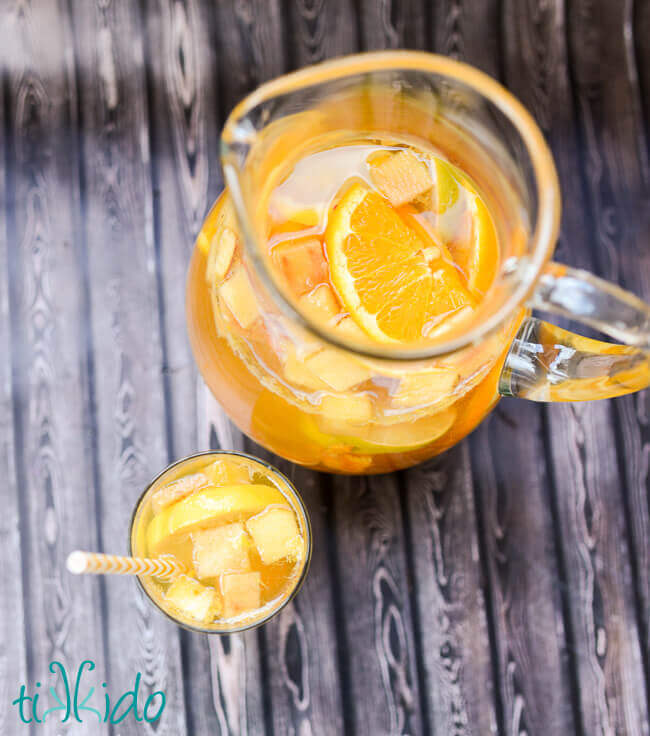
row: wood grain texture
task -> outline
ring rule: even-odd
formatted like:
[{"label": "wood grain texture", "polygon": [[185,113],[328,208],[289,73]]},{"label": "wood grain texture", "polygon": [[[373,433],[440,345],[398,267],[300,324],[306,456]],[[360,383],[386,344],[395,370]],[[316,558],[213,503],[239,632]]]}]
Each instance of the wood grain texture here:
[{"label": "wood grain texture", "polygon": [[[24,555],[24,600],[27,622],[17,621],[27,652],[32,690],[36,679],[50,685],[49,664],[56,659],[73,672],[87,656],[95,661],[99,677],[105,675],[99,589],[96,579],[72,580],[65,570],[65,559],[71,548],[94,548],[97,544],[96,511],[87,439],[88,395],[83,324],[84,305],[79,248],[75,238],[80,214],[74,106],[76,95],[71,67],[65,51],[71,32],[56,2],[42,2],[37,10],[16,3],[8,20],[12,35],[8,96],[12,134],[11,179],[12,219],[10,270],[11,319],[14,338],[8,354],[13,357],[13,390],[17,401],[15,413],[16,468],[21,504],[20,538],[10,556],[19,561],[21,548]],[[41,733],[59,734],[62,720],[55,715],[42,724]],[[10,597],[21,583],[18,577],[1,595]],[[106,726],[92,724],[98,734],[108,733]],[[18,715],[12,708],[13,722],[6,732],[14,730]],[[69,732],[80,735],[83,726],[75,724]],[[21,611],[20,599],[13,599]]]},{"label": "wood grain texture", "polygon": [[220,130],[217,101],[217,64],[212,35],[212,14],[208,5],[194,1],[148,0],[142,8],[146,26],[146,61],[153,170],[154,204],[154,225],[159,266],[160,302],[163,344],[164,382],[167,405],[170,456],[175,458],[191,454],[197,447],[196,406],[196,367],[189,347],[184,310],[187,266],[194,243],[204,217],[222,185],[217,150]]},{"label": "wood grain texture", "polygon": [[485,734],[498,732],[498,727],[482,577],[468,444],[464,442],[440,458],[405,472],[406,504],[410,533],[408,544],[414,572],[415,599],[418,613],[419,647],[424,675],[422,685],[428,721],[433,733],[466,734]]},{"label": "wood grain texture", "polygon": [[[592,213],[592,233],[599,251],[608,255],[602,266],[604,276],[623,284],[646,299],[650,298],[650,256],[647,245],[647,234],[650,224],[650,171],[648,157],[648,141],[643,135],[641,100],[634,54],[632,24],[632,3],[617,4],[573,2],[570,6],[570,39],[577,103],[585,149],[585,180]],[[629,658],[631,665],[622,676],[612,678],[620,687],[611,689],[613,714],[628,721],[638,717],[638,732],[648,731],[648,643],[650,554],[648,544],[650,529],[647,472],[644,468],[648,434],[647,424],[648,396],[644,393],[615,402],[625,453],[623,466],[627,483],[627,497],[622,508],[627,510],[627,519],[620,521],[621,508],[612,509],[613,534],[631,532],[631,548],[619,541],[620,567],[606,566],[617,585],[611,594],[623,611],[616,611],[616,624],[627,623],[626,618],[632,619],[630,626],[623,629],[620,663]],[[645,688],[639,653],[645,654]],[[584,39],[578,41],[576,23],[582,24]],[[631,570],[635,572],[633,585],[629,584]],[[639,647],[639,635],[644,639]]]},{"label": "wood grain texture", "polygon": [[429,24],[428,13],[430,9],[426,0],[360,0],[361,34],[360,45],[363,50],[393,48],[426,49],[429,45]]},{"label": "wood grain texture", "polygon": [[291,67],[299,67],[319,62],[332,57],[359,51],[357,20],[351,0],[294,0],[289,3],[290,11],[285,16],[288,22],[285,32],[287,40],[287,61]]},{"label": "wood grain texture", "polygon": [[288,43],[283,27],[280,0],[228,0],[214,4],[217,49],[218,53],[220,109],[223,121],[234,105],[261,83],[281,74],[286,71]]},{"label": "wood grain texture", "polygon": [[413,629],[406,563],[403,524],[398,487],[395,476],[386,475],[370,479],[333,477],[331,489],[336,533],[335,540],[336,558],[342,598],[343,656],[348,676],[348,702],[352,704],[354,733],[371,735],[420,733],[423,729],[413,636]]},{"label": "wood grain texture", "polygon": [[[203,641],[208,643],[209,652],[210,691],[212,703],[211,711],[216,715],[218,727],[217,733],[221,736],[255,736],[266,733],[267,716],[264,710],[264,681],[258,631],[253,631],[223,636],[202,636]],[[200,377],[197,382],[199,414],[197,418],[199,438],[202,449],[244,450],[244,438],[228,418]],[[205,688],[202,688],[202,699],[205,699]],[[205,656],[199,661],[205,666]]]},{"label": "wood grain texture", "polygon": [[246,451],[270,462],[289,478],[300,494],[308,510],[312,529],[313,551],[309,575],[297,597],[261,631],[267,655],[268,685],[272,710],[273,733],[285,734],[318,734],[338,736],[344,732],[344,715],[342,705],[340,675],[338,671],[338,647],[332,587],[332,572],[329,566],[327,495],[323,488],[325,476],[299,467],[268,452],[250,440],[246,440]]},{"label": "wood grain texture", "polygon": [[[151,167],[144,74],[143,37],[137,5],[86,1],[71,3],[75,27],[81,117],[83,128],[84,235],[88,264],[94,381],[96,401],[93,431],[97,438],[97,478],[102,501],[99,511],[101,542],[104,550],[119,553],[126,549],[130,513],[145,485],[167,464],[161,345],[153,225]],[[124,692],[136,672],[142,672],[143,694],[163,689],[168,700],[165,716],[156,726],[155,733],[181,736],[186,730],[178,629],[159,614],[129,579],[106,582],[106,621],[108,629],[108,669],[111,681]],[[154,733],[153,726],[131,720],[120,724],[121,735]]]},{"label": "wood grain texture", "polygon": [[484,543],[495,634],[498,681],[503,713],[503,732],[507,734],[572,734],[575,728],[571,698],[572,683],[567,665],[567,654],[552,518],[549,508],[549,482],[545,465],[541,413],[535,404],[504,400],[473,437],[473,469],[477,484],[477,503],[481,509]]},{"label": "wood grain texture", "polygon": [[[615,6],[596,2],[592,6],[577,1],[571,5],[571,46],[575,71],[576,95],[586,152],[585,179],[593,217],[593,236],[599,251],[608,255],[602,266],[603,275],[626,286],[646,299],[650,298],[650,258],[647,235],[650,225],[650,167],[648,155],[648,140],[644,135],[643,113],[634,45],[632,4],[628,2]],[[645,658],[645,690],[640,672],[641,664],[627,672],[616,707],[626,709],[626,717],[633,718],[639,708],[640,728],[648,728],[648,657],[650,613],[650,517],[647,462],[648,434],[648,394],[643,392],[615,403],[625,457],[621,464],[627,484],[623,507],[628,513],[624,523],[615,518],[619,528],[631,535],[630,562],[627,545],[623,546],[618,585],[624,590],[625,614],[631,617],[636,603],[638,631],[633,626],[625,640],[632,652],[621,652],[622,657],[631,656],[636,665],[637,636],[641,638],[641,651]],[[588,30],[586,42],[578,43],[575,26],[579,23]],[[631,570],[634,574],[633,586],[628,585]],[[603,33],[605,27],[613,29],[614,33]]]},{"label": "wood grain texture", "polygon": [[[20,493],[16,469],[16,440],[14,428],[14,394],[12,384],[12,312],[10,308],[9,284],[12,279],[9,269],[9,217],[15,201],[8,191],[10,146],[6,133],[10,130],[8,116],[11,111],[10,97],[3,88],[0,103],[0,204],[0,473],[5,480],[2,495],[3,511],[0,515],[0,548],[3,562],[0,574],[2,594],[0,598],[0,702],[8,704],[17,696],[19,685],[27,681],[27,666],[22,554],[20,528]],[[14,24],[7,23],[0,31],[0,67],[9,69],[9,59],[17,50],[9,32]],[[0,710],[0,733],[8,733],[15,723],[13,709],[5,707]]]}]

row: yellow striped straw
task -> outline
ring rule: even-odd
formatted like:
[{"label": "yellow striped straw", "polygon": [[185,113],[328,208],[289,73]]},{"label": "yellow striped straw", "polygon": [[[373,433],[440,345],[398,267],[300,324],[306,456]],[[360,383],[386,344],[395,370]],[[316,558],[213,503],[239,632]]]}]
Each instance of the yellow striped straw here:
[{"label": "yellow striped straw", "polygon": [[142,558],[87,552],[77,550],[69,554],[66,565],[69,572],[76,574],[107,574],[152,576],[165,580],[169,580],[182,573],[186,572],[186,567],[172,555],[162,555],[156,558]]}]

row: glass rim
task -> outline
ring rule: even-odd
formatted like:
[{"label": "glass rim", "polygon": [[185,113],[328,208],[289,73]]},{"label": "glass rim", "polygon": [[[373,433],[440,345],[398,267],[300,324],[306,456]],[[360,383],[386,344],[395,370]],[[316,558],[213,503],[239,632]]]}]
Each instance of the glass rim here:
[{"label": "glass rim", "polygon": [[208,450],[197,452],[174,461],[156,475],[146,487],[135,503],[129,526],[128,549],[129,555],[133,557],[133,547],[132,543],[133,531],[138,511],[147,494],[159,479],[166,473],[184,462],[200,457],[210,455],[234,455],[261,465],[280,477],[288,486],[293,493],[305,521],[306,545],[306,551],[304,563],[299,577],[289,596],[283,601],[279,607],[273,610],[261,619],[250,623],[221,630],[217,630],[194,625],[177,619],[162,607],[151,595],[144,585],[139,575],[134,576],[139,587],[151,604],[173,623],[188,631],[216,635],[221,635],[237,633],[253,629],[263,625],[282,611],[301,589],[309,571],[313,548],[311,522],[306,506],[300,494],[293,483],[276,467],[262,459],[244,452],[232,450]]},{"label": "glass rim", "polygon": [[[391,360],[414,361],[446,355],[477,343],[496,330],[526,302],[554,251],[559,230],[560,212],[560,192],[557,172],[551,152],[538,125],[523,104],[496,80],[471,65],[441,55],[415,51],[394,50],[354,54],[308,66],[266,82],[248,95],[233,108],[224,126],[221,137],[221,158],[225,178],[243,236],[250,249],[250,255],[257,274],[285,314],[300,325],[311,336],[340,348],[370,357]],[[235,167],[227,160],[235,144],[250,140],[250,128],[239,131],[239,122],[257,106],[275,97],[327,82],[366,73],[391,70],[428,72],[461,82],[492,103],[510,120],[523,142],[533,170],[537,208],[534,227],[529,237],[530,254],[519,258],[520,267],[516,269],[517,284],[502,305],[480,323],[455,338],[424,347],[407,348],[384,345],[366,346],[322,328],[315,320],[299,311],[283,293],[271,274],[249,220]]]}]

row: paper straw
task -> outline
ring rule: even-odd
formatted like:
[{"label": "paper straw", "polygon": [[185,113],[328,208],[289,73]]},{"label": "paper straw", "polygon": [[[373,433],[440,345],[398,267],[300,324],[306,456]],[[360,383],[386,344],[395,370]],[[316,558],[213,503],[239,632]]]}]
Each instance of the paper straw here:
[{"label": "paper straw", "polygon": [[151,576],[163,579],[171,579],[177,575],[186,572],[186,568],[172,555],[162,555],[156,558],[142,558],[78,551],[73,551],[67,558],[67,570],[74,574],[107,574]]}]

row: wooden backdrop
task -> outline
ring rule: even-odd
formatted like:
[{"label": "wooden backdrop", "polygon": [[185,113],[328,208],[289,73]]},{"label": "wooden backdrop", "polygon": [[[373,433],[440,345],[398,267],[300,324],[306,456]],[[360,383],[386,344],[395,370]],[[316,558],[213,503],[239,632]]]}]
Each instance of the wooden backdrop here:
[{"label": "wooden backdrop", "polygon": [[[147,481],[172,459],[206,447],[252,447],[228,423],[197,377],[183,325],[184,278],[192,244],[205,212],[222,187],[217,155],[219,131],[232,105],[260,82],[296,67],[357,50],[399,47],[429,49],[469,61],[504,83],[529,107],[553,147],[563,188],[564,214],[557,258],[602,274],[650,300],[650,0],[1,0],[0,5],[0,536],[0,734],[28,733],[9,704],[22,684],[44,678],[49,661],[57,658],[73,670],[90,656],[118,694],[142,671],[144,692],[164,688],[169,704],[156,729],[127,719],[117,727],[68,723],[65,734],[164,735],[475,734],[647,736],[650,615],[649,393],[610,402],[548,406],[506,400],[471,438],[429,465],[373,479],[330,478],[278,461],[303,493],[314,523],[315,552],[310,577],[296,601],[268,626],[244,635],[208,638],[178,630],[148,605],[130,580],[74,579],[64,571],[65,556],[74,547],[123,551],[131,506]],[[64,729],[52,719],[31,732],[53,736]]]}]

